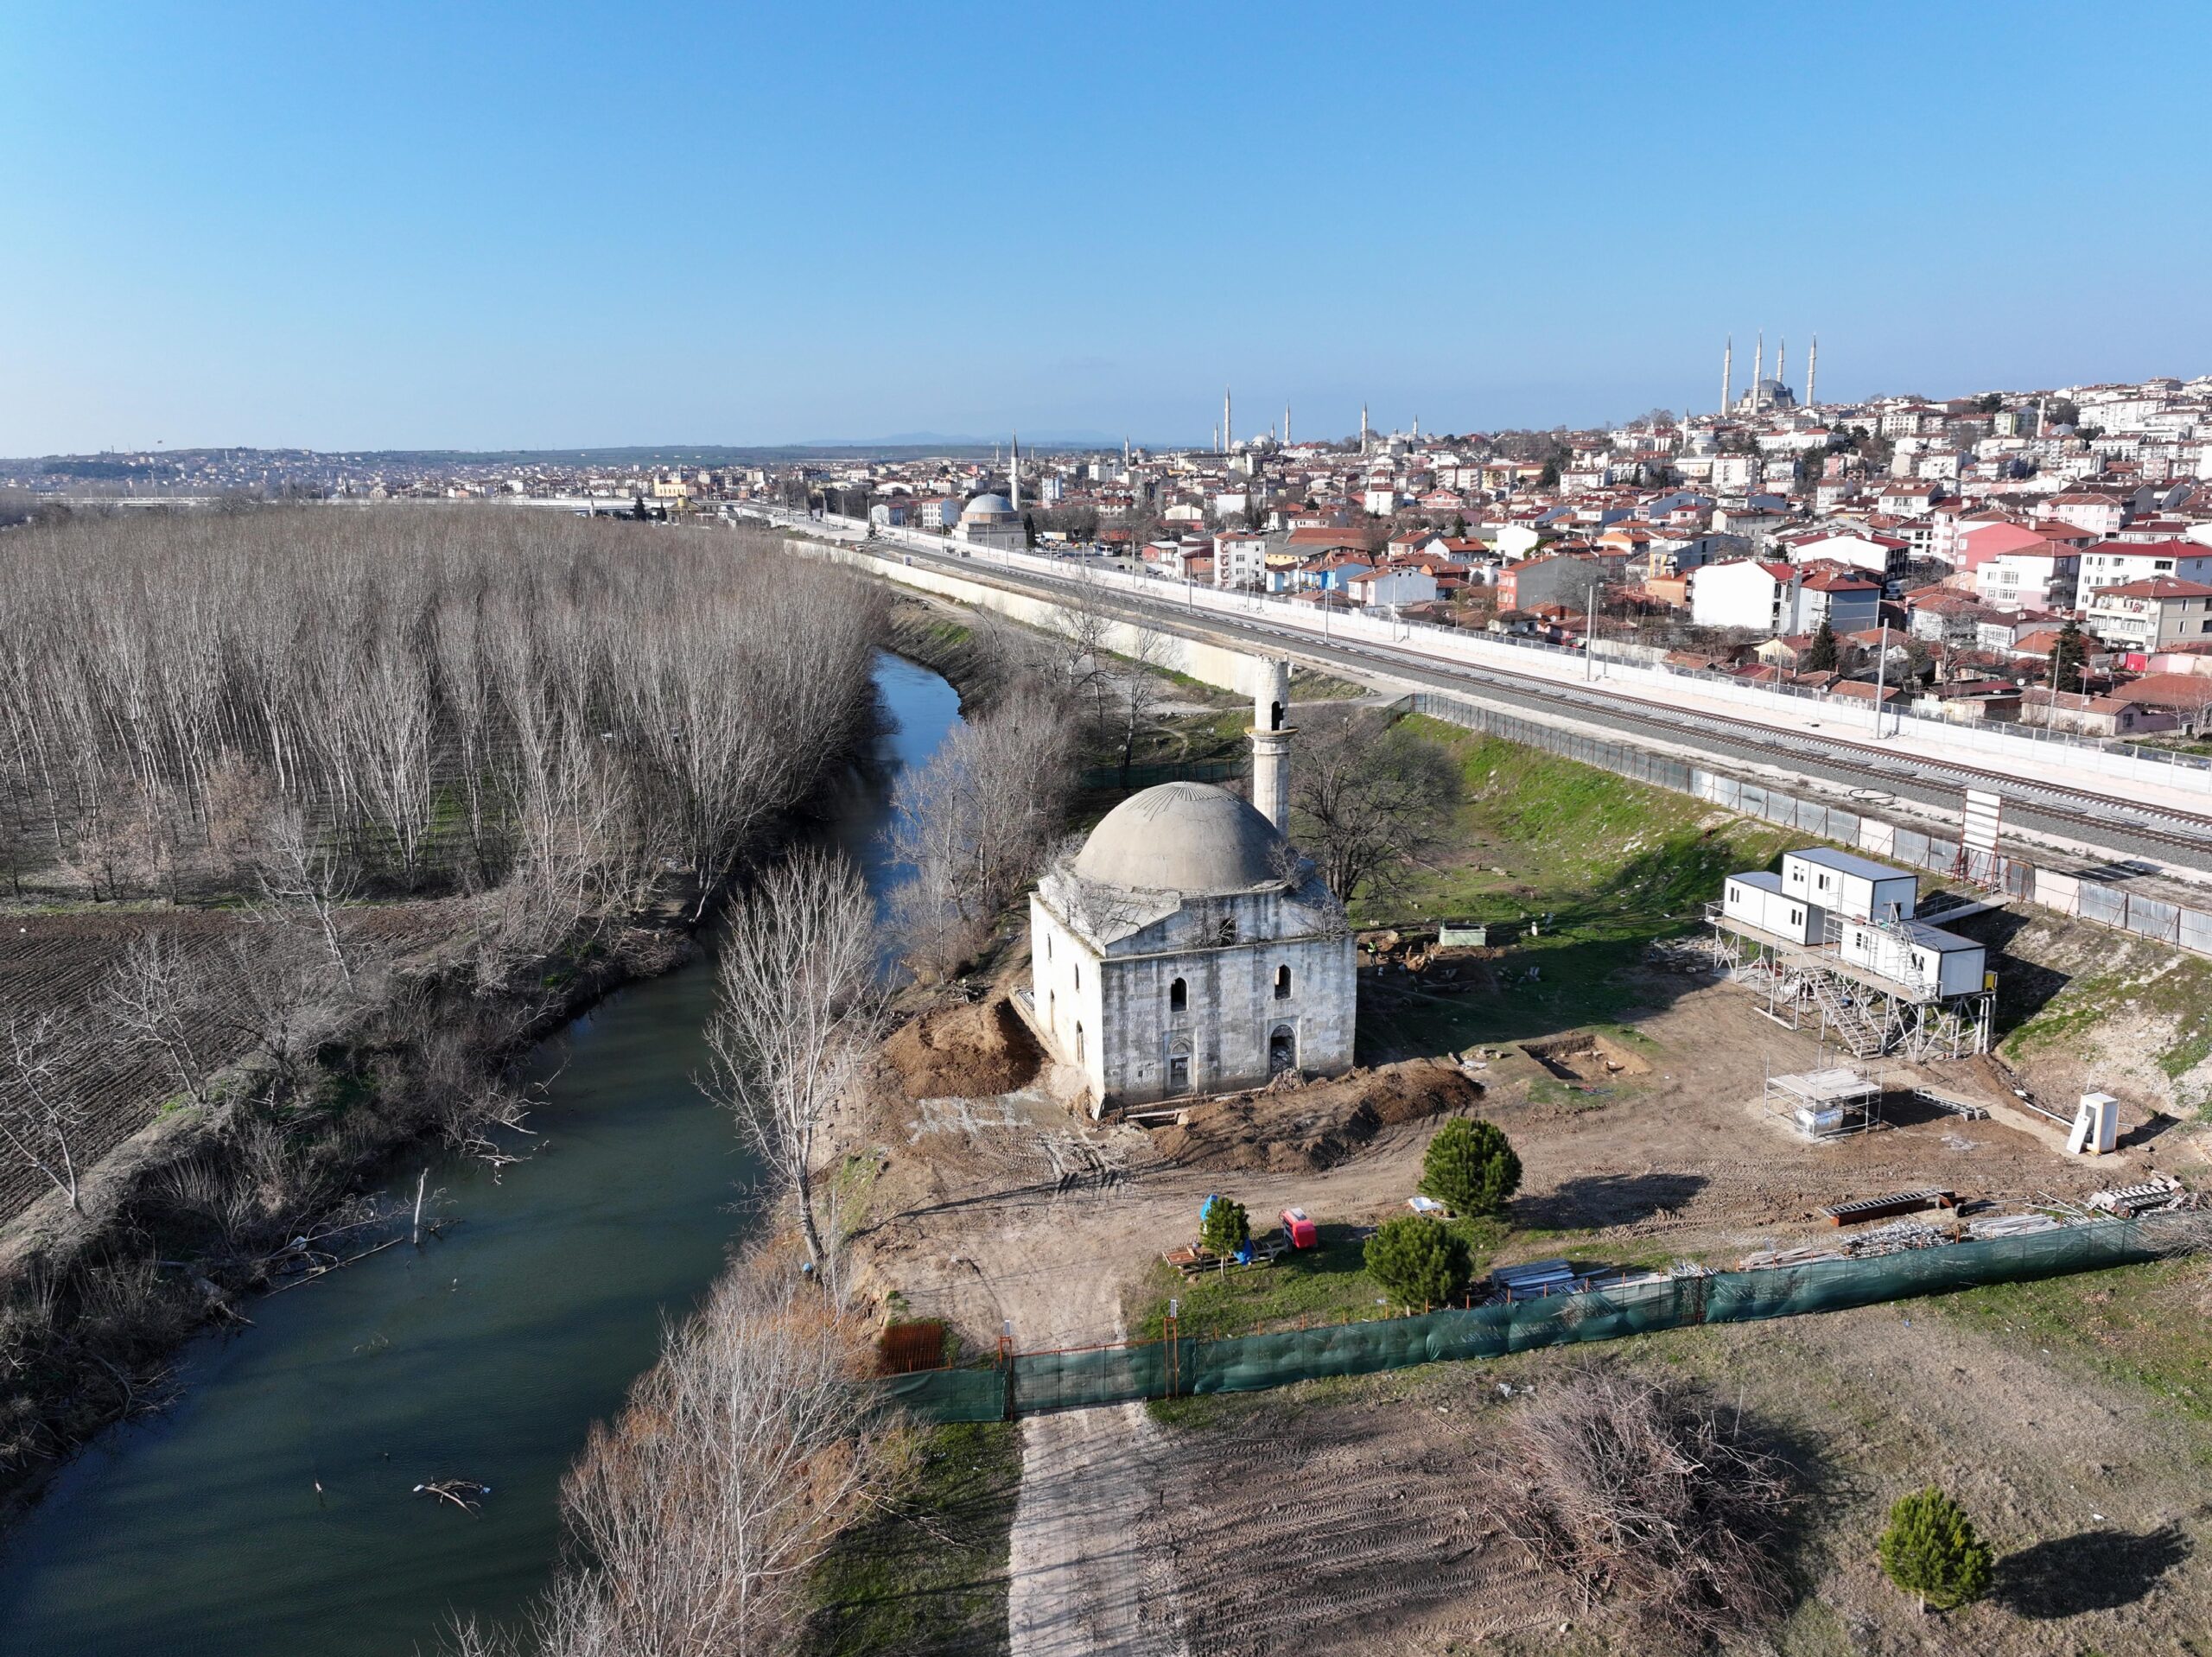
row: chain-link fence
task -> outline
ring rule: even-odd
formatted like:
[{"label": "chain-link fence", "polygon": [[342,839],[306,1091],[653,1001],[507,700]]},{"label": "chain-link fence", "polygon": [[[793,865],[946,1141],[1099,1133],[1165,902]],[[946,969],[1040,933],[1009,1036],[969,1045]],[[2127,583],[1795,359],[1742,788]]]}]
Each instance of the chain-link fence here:
[{"label": "chain-link fence", "polygon": [[1822,1312],[1982,1286],[2049,1277],[2157,1258],[2189,1241],[2188,1220],[2158,1216],[2064,1226],[2022,1235],[1943,1244],[1869,1258],[1845,1258],[1762,1270],[1655,1276],[1520,1301],[1312,1329],[1217,1339],[1193,1336],[1078,1350],[1020,1354],[990,1365],[892,1376],[880,1383],[889,1399],[928,1420],[981,1422],[1061,1409],[1158,1398],[1268,1389],[1325,1377],[1363,1374],[1433,1362],[1495,1357],[1511,1352],[1683,1327]]}]

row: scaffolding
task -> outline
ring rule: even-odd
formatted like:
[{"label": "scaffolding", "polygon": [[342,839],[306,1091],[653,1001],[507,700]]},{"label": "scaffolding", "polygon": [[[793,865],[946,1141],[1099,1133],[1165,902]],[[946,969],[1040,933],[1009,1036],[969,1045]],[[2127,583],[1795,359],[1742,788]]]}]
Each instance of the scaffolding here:
[{"label": "scaffolding", "polygon": [[1885,1082],[1854,1066],[1834,1066],[1810,1072],[1766,1076],[1763,1103],[1764,1113],[1811,1139],[1823,1140],[1872,1131],[1881,1124]]},{"label": "scaffolding", "polygon": [[[1886,974],[1840,957],[1838,919],[1831,915],[1825,936],[1819,944],[1800,943],[1726,915],[1720,904],[1712,903],[1705,910],[1713,931],[1709,948],[1722,972],[1763,997],[1763,1014],[1785,1028],[1810,1031],[1859,1060],[1893,1056],[1914,1061],[1986,1054],[1990,1051],[1995,995],[1993,978],[1985,975],[1982,988],[1944,997],[1926,980]],[[1901,921],[1874,922],[1886,930],[1902,928]]]}]

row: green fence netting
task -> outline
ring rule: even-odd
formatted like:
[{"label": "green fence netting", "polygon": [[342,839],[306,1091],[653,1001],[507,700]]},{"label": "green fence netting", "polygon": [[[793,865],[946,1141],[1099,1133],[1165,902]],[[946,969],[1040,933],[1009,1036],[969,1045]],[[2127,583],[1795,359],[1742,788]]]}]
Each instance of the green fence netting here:
[{"label": "green fence netting", "polygon": [[879,1383],[889,1400],[926,1419],[980,1422],[1054,1410],[1179,1395],[1262,1390],[1324,1377],[1367,1374],[1437,1361],[1494,1357],[1510,1352],[1704,1324],[1748,1321],[1837,1310],[1991,1284],[2047,1277],[2151,1259],[2170,1252],[2178,1240],[2157,1216],[2069,1226],[2024,1235],[1942,1245],[1869,1258],[1827,1260],[1781,1268],[1667,1277],[1508,1304],[1218,1340],[1185,1336],[1176,1340],[1065,1352],[1025,1353],[993,1366],[930,1371],[888,1378]]}]

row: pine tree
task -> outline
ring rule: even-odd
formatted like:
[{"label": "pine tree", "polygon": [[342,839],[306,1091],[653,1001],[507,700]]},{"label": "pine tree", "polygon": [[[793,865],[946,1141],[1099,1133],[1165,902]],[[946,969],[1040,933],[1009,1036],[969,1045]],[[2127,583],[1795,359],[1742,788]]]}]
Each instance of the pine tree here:
[{"label": "pine tree", "polygon": [[1458,1216],[1484,1216],[1500,1213],[1518,1189],[1522,1165],[1499,1127],[1486,1121],[1457,1118],[1446,1122],[1432,1140],[1425,1154],[1420,1190],[1446,1203]]},{"label": "pine tree", "polygon": [[2086,637],[2076,622],[2069,620],[2062,629],[2050,651],[2051,682],[2055,689],[2063,691],[2079,692],[2084,688],[2084,670],[2088,651]]},{"label": "pine tree", "polygon": [[1465,1241],[1450,1227],[1433,1219],[1413,1215],[1402,1215],[1385,1222],[1363,1246],[1363,1259],[1367,1273],[1395,1299],[1409,1307],[1448,1305],[1463,1293],[1471,1273],[1471,1257]]},{"label": "pine tree", "polygon": [[1929,1604],[1947,1611],[1983,1597],[1991,1586],[1993,1565],[1993,1552],[1980,1540],[1970,1519],[1956,1503],[1933,1486],[1901,1498],[1891,1507],[1889,1526],[1878,1540],[1878,1550],[1885,1572],[1899,1590],[1918,1596],[1923,1613]]},{"label": "pine tree", "polygon": [[1807,671],[1834,671],[1840,658],[1839,643],[1831,622],[1824,617],[1801,659],[1801,666]]},{"label": "pine tree", "polygon": [[1249,1215],[1245,1206],[1224,1197],[1210,1196],[1201,1216],[1199,1241],[1203,1248],[1215,1255],[1232,1256],[1243,1248],[1249,1237]]}]

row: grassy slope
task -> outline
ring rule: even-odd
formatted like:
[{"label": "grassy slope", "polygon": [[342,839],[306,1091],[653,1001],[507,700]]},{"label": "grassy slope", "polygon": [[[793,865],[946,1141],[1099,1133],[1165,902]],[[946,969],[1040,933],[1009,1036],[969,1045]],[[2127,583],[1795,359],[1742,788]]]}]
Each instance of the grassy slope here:
[{"label": "grassy slope", "polygon": [[[2004,1039],[1999,1050],[2007,1058],[2024,1060],[2095,1040],[2103,1025],[2126,1014],[2153,1021],[2164,1044],[2154,1055],[2156,1068],[2177,1083],[2212,1056],[2212,962],[2101,931],[2097,936],[2103,970],[2079,972]],[[2212,1089],[2181,1086],[2175,1089],[2175,1103],[2212,1115]]]},{"label": "grassy slope", "polygon": [[[1414,1051],[1528,1037],[1621,1019],[1642,994],[1614,975],[1637,962],[1649,943],[1693,930],[1727,872],[1765,867],[1803,835],[1716,813],[1710,805],[1527,747],[1415,715],[1408,726],[1450,749],[1461,770],[1466,793],[1451,841],[1430,866],[1416,870],[1400,892],[1353,903],[1353,924],[1364,927],[1451,919],[1501,924],[1517,933],[1498,971],[1500,992],[1453,1001],[1438,998],[1383,1015],[1382,1037],[1392,1049]],[[1533,918],[1541,930],[1534,940],[1524,930]]]},{"label": "grassy slope", "polygon": [[816,1611],[806,1648],[812,1657],[859,1657],[874,1653],[983,1654],[1006,1651],[1008,1543],[1022,1468],[1019,1430],[1009,1423],[939,1425],[921,1434],[917,1461],[882,1514],[849,1532],[817,1571],[812,1588]]}]

